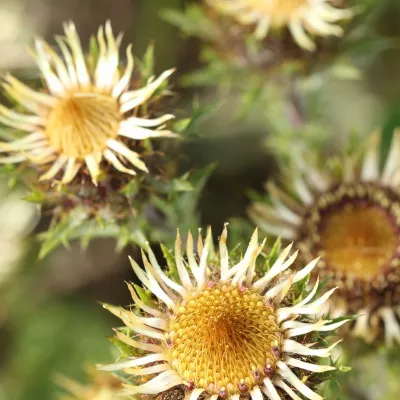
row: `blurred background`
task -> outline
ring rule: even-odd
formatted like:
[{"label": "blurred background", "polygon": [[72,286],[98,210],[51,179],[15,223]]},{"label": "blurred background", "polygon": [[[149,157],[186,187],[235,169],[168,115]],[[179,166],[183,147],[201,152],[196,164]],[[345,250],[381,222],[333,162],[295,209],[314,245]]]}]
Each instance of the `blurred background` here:
[{"label": "blurred background", "polygon": [[[46,227],[46,215],[31,234],[38,217],[37,208],[21,202],[24,192],[9,193],[3,182],[0,191],[0,400],[56,399],[60,391],[53,379],[59,373],[83,381],[85,363],[107,363],[116,357],[107,338],[118,323],[98,302],[126,305],[131,302],[124,282],[134,278],[128,262],[127,254],[135,255],[136,249],[130,248],[117,255],[113,240],[99,240],[91,243],[85,252],[74,242],[68,249],[59,248],[42,261],[37,263],[38,247],[33,234]],[[26,79],[37,79],[37,72],[27,48],[38,34],[51,42],[53,35],[62,33],[62,22],[71,20],[75,22],[83,43],[109,18],[115,31],[124,31],[124,43],[133,42],[135,56],[141,57],[149,43],[155,43],[156,73],[175,66],[179,70],[174,82],[180,108],[189,108],[196,93],[206,105],[215,103],[216,92],[212,90],[181,87],[179,78],[201,65],[198,40],[184,38],[177,29],[160,18],[160,10],[168,8],[181,9],[191,1],[181,0],[0,0],[0,73],[10,72]],[[277,164],[272,151],[263,144],[277,126],[282,131],[289,129],[293,111],[284,107],[270,110],[268,123],[263,112],[270,104],[258,104],[238,122],[232,115],[232,106],[238,102],[235,92],[230,92],[208,120],[203,123],[200,137],[182,146],[182,171],[216,161],[216,167],[200,199],[199,210],[203,225],[211,224],[217,234],[224,222],[232,218],[245,218],[249,190],[261,191],[265,180],[277,173]],[[312,133],[316,139],[321,137],[326,151],[340,147],[354,130],[363,136],[380,125],[388,132],[400,122],[400,2],[396,0],[377,0],[374,9],[365,19],[365,30],[377,34],[381,41],[375,42],[374,52],[360,50],[353,59],[362,74],[354,80],[322,75],[308,80],[303,83],[314,89]],[[379,353],[363,362],[362,381],[353,379],[350,372],[350,388],[334,395],[340,398],[374,400],[397,399],[400,389],[398,365],[388,367]]]}]

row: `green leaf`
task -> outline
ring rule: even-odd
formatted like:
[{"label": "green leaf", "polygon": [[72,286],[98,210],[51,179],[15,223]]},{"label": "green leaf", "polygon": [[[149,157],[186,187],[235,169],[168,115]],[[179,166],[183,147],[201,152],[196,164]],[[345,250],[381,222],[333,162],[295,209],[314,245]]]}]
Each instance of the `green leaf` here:
[{"label": "green leaf", "polygon": [[134,286],[137,292],[139,297],[146,305],[157,308],[157,306],[153,299],[152,295],[150,291],[136,284],[134,284]]},{"label": "green leaf", "polygon": [[219,32],[211,19],[204,13],[203,8],[197,5],[189,5],[184,12],[170,9],[162,10],[160,14],[161,18],[180,29],[186,36],[195,36],[205,40],[213,41],[219,36]]},{"label": "green leaf", "polygon": [[280,237],[278,237],[275,242],[269,254],[268,261],[269,266],[272,267],[273,264],[275,263],[279,256],[281,252],[282,245],[282,241]]},{"label": "green leaf", "polygon": [[39,204],[43,204],[45,202],[46,198],[45,193],[43,192],[32,190],[24,199],[25,201]]}]

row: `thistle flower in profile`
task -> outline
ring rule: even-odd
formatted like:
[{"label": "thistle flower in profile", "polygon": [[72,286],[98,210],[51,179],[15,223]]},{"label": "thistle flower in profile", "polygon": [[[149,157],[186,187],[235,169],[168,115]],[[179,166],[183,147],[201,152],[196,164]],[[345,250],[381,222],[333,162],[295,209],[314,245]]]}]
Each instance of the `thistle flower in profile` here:
[{"label": "thistle flower in profile", "polygon": [[332,365],[319,365],[319,359],[329,357],[334,346],[327,347],[320,338],[323,332],[331,331],[347,321],[314,320],[313,315],[319,311],[334,289],[314,300],[318,283],[308,295],[296,293],[303,281],[314,268],[318,260],[314,260],[296,273],[288,272],[297,255],[290,255],[291,245],[275,255],[270,263],[260,263],[260,253],[264,250],[265,240],[260,245],[256,229],[242,258],[237,259],[226,249],[227,230],[225,227],[219,242],[219,253],[213,250],[210,229],[204,242],[199,234],[196,250],[190,232],[187,238],[186,256],[182,253],[181,238],[177,235],[174,258],[169,252],[165,253],[171,270],[164,272],[149,246],[142,254],[145,271],[132,259],[132,266],[137,276],[152,296],[146,295],[140,287],[128,285],[135,305],[129,310],[108,305],[104,306],[125,323],[126,327],[116,330],[116,336],[123,346],[130,348],[128,359],[100,368],[107,371],[122,371],[134,384],[126,384],[122,395],[168,395],[171,388],[180,388],[190,400],[201,398],[238,400],[242,396],[262,400],[264,395],[273,400],[284,398],[298,399],[303,396],[309,399],[323,399],[314,391],[312,375],[336,369]]},{"label": "thistle flower in profile", "polygon": [[115,395],[122,389],[121,381],[112,375],[98,371],[91,365],[90,368],[86,368],[89,381],[86,385],[61,375],[56,376],[56,382],[60,388],[64,389],[66,393],[59,397],[60,400],[110,400],[115,399]]},{"label": "thistle flower in profile", "polygon": [[80,171],[87,173],[96,185],[104,160],[118,171],[127,174],[134,175],[139,171],[147,171],[147,167],[137,152],[132,150],[132,143],[153,137],[174,136],[170,131],[164,129],[164,123],[174,117],[169,113],[153,119],[145,115],[137,115],[138,108],[145,104],[173,72],[173,70],[164,71],[157,79],[150,78],[146,86],[132,90],[131,81],[134,65],[130,45],[126,51],[127,63],[125,68],[121,67],[119,52],[121,36],[115,37],[109,22],[99,28],[97,35],[98,55],[96,59],[84,56],[80,40],[73,23],[64,24],[65,36],[56,38],[62,57],[42,39],[36,39],[34,55],[45,86],[44,91],[37,91],[19,81],[10,75],[6,75],[4,86],[6,93],[16,101],[26,112],[22,113],[0,106],[0,122],[9,127],[28,134],[21,137],[16,135],[16,140],[6,143],[0,143],[0,151],[8,154],[0,158],[0,163],[16,163],[27,162],[43,172],[40,179],[47,180],[59,179],[62,184],[70,183]]},{"label": "thistle flower in profile", "polygon": [[271,205],[261,202],[253,204],[249,214],[262,230],[295,242],[306,262],[320,255],[321,260],[315,273],[322,277],[330,277],[329,283],[340,288],[332,298],[330,306],[332,315],[359,314],[352,330],[353,334],[370,342],[378,338],[383,324],[386,344],[400,343],[400,294],[399,290],[400,240],[400,132],[396,132],[386,162],[380,161],[378,135],[373,135],[362,159],[355,154],[348,155],[327,166],[321,167],[317,161],[313,162],[312,154],[295,156],[295,168],[290,170],[288,178],[289,186],[283,191],[270,182],[268,186]]},{"label": "thistle flower in profile", "polygon": [[354,13],[351,9],[340,9],[330,4],[331,0],[323,0],[319,1],[311,0],[206,0],[208,4],[223,13],[231,16],[243,25],[255,25],[255,36],[261,39],[267,36],[269,30],[278,30],[287,27],[296,43],[305,50],[314,51],[316,46],[310,35],[321,36],[341,36],[343,33],[343,29],[335,23],[352,17]]}]

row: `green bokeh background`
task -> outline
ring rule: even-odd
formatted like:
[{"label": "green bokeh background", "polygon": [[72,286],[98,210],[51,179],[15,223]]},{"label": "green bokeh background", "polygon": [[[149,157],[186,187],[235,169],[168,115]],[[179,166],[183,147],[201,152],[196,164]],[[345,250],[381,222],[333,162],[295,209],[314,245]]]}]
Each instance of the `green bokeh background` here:
[{"label": "green bokeh background", "polygon": [[[55,373],[60,373],[80,380],[84,379],[83,367],[86,362],[100,363],[110,361],[116,356],[106,336],[112,334],[111,328],[119,323],[101,307],[98,301],[124,305],[130,302],[124,281],[135,279],[127,261],[127,254],[135,255],[137,250],[129,247],[123,254],[116,255],[112,240],[94,241],[84,254],[75,243],[68,249],[58,249],[43,261],[37,263],[38,245],[28,238],[26,256],[12,280],[0,289],[0,305],[3,317],[0,321],[0,400],[40,400],[55,399],[59,390],[54,382]],[[194,40],[185,40],[176,29],[158,17],[163,8],[181,8],[190,1],[171,0],[0,0],[0,22],[5,33],[0,34],[0,72],[10,70],[18,76],[36,77],[30,59],[25,56],[25,47],[32,43],[33,36],[39,34],[51,40],[53,35],[61,33],[61,22],[72,19],[76,24],[83,41],[106,20],[111,19],[115,31],[125,31],[124,43],[133,42],[135,55],[140,57],[150,42],[155,43],[156,67],[157,72],[176,66],[179,71],[175,79],[199,65],[198,54],[199,44]],[[212,224],[217,233],[229,218],[243,217],[249,200],[247,194],[250,189],[260,191],[266,178],[275,174],[277,169],[275,160],[263,144],[271,132],[273,124],[267,125],[256,110],[239,123],[231,119],[230,106],[237,100],[232,95],[203,127],[204,136],[181,147],[185,153],[183,169],[216,161],[217,166],[202,195],[199,207],[203,224]],[[384,126],[385,146],[389,143],[393,128],[400,124],[400,2],[396,0],[376,0],[376,11],[369,23],[382,37],[394,39],[395,46],[381,52],[362,65],[364,78],[355,82],[341,82],[334,80],[324,83],[320,101],[327,105],[323,119],[328,135],[324,145],[327,149],[336,148],[346,140],[346,133],[355,130],[366,134],[377,126]],[[348,361],[362,367],[362,380],[350,378],[350,389],[345,389],[346,394],[336,393],[333,398],[376,400],[396,400],[400,391],[399,368],[396,363],[388,364],[384,355],[378,353],[359,360],[354,356]],[[190,105],[196,90],[180,89],[178,84],[179,103],[184,108]],[[213,103],[215,92],[202,91],[205,103]]]}]

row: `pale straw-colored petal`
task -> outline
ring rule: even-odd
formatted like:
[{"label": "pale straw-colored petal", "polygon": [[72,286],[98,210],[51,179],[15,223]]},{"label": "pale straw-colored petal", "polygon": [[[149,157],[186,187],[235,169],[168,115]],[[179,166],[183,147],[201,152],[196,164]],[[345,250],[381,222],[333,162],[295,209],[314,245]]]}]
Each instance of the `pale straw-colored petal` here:
[{"label": "pale straw-colored petal", "polygon": [[323,400],[323,397],[322,397],[313,391],[300,380],[282,361],[278,361],[277,364],[278,368],[278,372],[281,376],[298,390],[302,394],[306,397],[311,400]]},{"label": "pale straw-colored petal", "polygon": [[157,364],[149,367],[141,368],[129,368],[125,370],[126,373],[131,375],[142,376],[159,373],[165,371],[172,370],[171,365],[164,363],[161,364]]},{"label": "pale straw-colored petal", "polygon": [[316,349],[305,346],[297,342],[290,339],[285,339],[283,342],[283,351],[286,353],[294,353],[300,355],[308,356],[312,356],[324,358],[329,357],[331,353],[331,351],[337,344],[341,342],[341,339],[329,347],[328,348]]},{"label": "pale straw-colored petal", "polygon": [[132,267],[137,276],[140,280],[156,297],[167,305],[171,309],[175,309],[176,306],[174,302],[161,288],[154,277],[148,273],[146,274],[134,260],[130,257],[129,257]]},{"label": "pale straw-colored petal", "polygon": [[135,288],[132,284],[128,284],[127,286],[134,301],[137,306],[147,313],[159,318],[164,317],[165,317],[165,313],[162,312],[150,306],[145,304],[139,297],[136,292]]},{"label": "pale straw-colored petal", "polygon": [[[171,279],[164,273],[155,256],[154,253],[151,248],[149,243],[147,241],[146,246],[146,250],[148,254],[151,265],[155,271],[158,277],[170,288],[178,293],[183,297],[187,296],[187,292],[186,289]],[[146,264],[146,258],[144,257],[143,259]],[[157,276],[154,273],[155,277]],[[143,252],[142,255],[144,255]]]},{"label": "pale straw-colored petal", "polygon": [[0,115],[0,123],[13,128],[19,130],[27,132],[34,132],[38,130],[38,126],[37,125],[33,125],[29,123],[21,122],[8,118],[4,117],[5,116]]},{"label": "pale straw-colored petal", "polygon": [[157,339],[163,341],[165,340],[165,336],[164,332],[160,332],[160,330],[158,330],[142,323],[140,319],[131,312],[121,311],[119,316],[123,322],[128,328],[141,335],[147,336],[153,339]]},{"label": "pale straw-colored petal", "polygon": [[82,165],[81,163],[77,161],[75,157],[69,157],[65,169],[63,177],[61,181],[64,184],[70,183],[75,177],[77,174]]},{"label": "pale straw-colored petal", "polygon": [[332,183],[332,178],[328,175],[323,173],[317,168],[312,165],[309,160],[312,159],[313,154],[309,153],[303,154],[299,151],[296,148],[293,153],[293,161],[296,168],[303,173],[303,177],[307,180],[307,183],[309,187],[316,191],[321,192],[328,190]]},{"label": "pale straw-colored petal", "polygon": [[40,113],[40,111],[43,111],[43,107],[47,108],[52,107],[56,104],[57,100],[56,98],[50,95],[43,93],[38,92],[32,89],[15,78],[11,74],[6,74],[5,81],[9,83],[4,85],[4,86],[9,93],[14,97],[14,99],[26,107],[26,108],[35,113]]},{"label": "pale straw-colored petal", "polygon": [[362,181],[375,181],[379,179],[379,159],[378,154],[379,150],[378,133],[375,133],[371,138],[368,147],[363,163],[361,171],[360,177]]},{"label": "pale straw-colored petal", "polygon": [[284,361],[286,365],[317,373],[321,373],[329,371],[332,371],[336,369],[335,367],[326,365],[320,365],[312,363],[308,363],[291,357],[286,357]]},{"label": "pale straw-colored petal", "polygon": [[344,320],[331,324],[329,320],[321,320],[313,324],[309,323],[305,323],[292,320],[286,321],[281,325],[287,332],[287,336],[288,338],[296,336],[305,334],[313,331],[324,332],[334,330],[338,328],[348,322],[345,318]]},{"label": "pale straw-colored petal", "polygon": [[110,149],[106,149],[103,153],[105,159],[109,161],[111,165],[119,171],[125,173],[132,175],[136,175],[136,171],[135,171],[124,166],[120,160],[118,158]]},{"label": "pale straw-colored petal", "polygon": [[256,274],[255,272],[256,264],[256,260],[258,256],[262,251],[264,247],[266,242],[266,238],[265,238],[253,255],[248,268],[245,274],[245,285],[250,286],[254,279]]},{"label": "pale straw-colored petal", "polygon": [[160,276],[158,272],[149,261],[143,249],[141,249],[141,253],[142,259],[147,275],[150,279],[154,278],[161,288],[167,295],[168,297],[172,299],[174,303],[178,303],[180,301],[180,297],[176,295],[164,281]]},{"label": "pale straw-colored petal", "polygon": [[233,276],[235,276],[235,281],[237,281],[246,271],[248,267],[253,254],[258,250],[258,228],[256,228],[252,235],[251,239],[248,246],[244,256],[242,260],[237,264],[228,270],[226,274],[221,275],[221,281],[225,281],[229,279]]},{"label": "pale straw-colored petal", "polygon": [[261,39],[265,38],[267,36],[270,26],[270,18],[268,17],[263,17],[258,23],[256,27],[256,29],[254,33],[256,38]]},{"label": "pale straw-colored petal", "polygon": [[46,52],[49,56],[53,62],[54,66],[56,70],[57,76],[65,88],[70,88],[73,86],[67,69],[65,65],[65,64],[57,53],[45,42],[43,42],[44,47]]},{"label": "pale straw-colored petal", "polygon": [[274,206],[275,210],[282,219],[286,222],[293,225],[297,226],[302,222],[302,218],[297,213],[293,211],[281,201],[278,194],[274,192],[271,192],[270,195],[271,200]]},{"label": "pale straw-colored petal", "polygon": [[257,289],[262,293],[271,281],[273,279],[277,276],[283,272],[292,265],[298,254],[298,250],[285,262],[286,258],[290,252],[293,245],[293,243],[291,243],[282,251],[268,272],[261,278],[254,283],[253,287]]},{"label": "pale straw-colored petal", "polygon": [[312,300],[316,293],[318,289],[319,285],[319,276],[318,276],[313,288],[311,291],[301,302],[297,303],[297,306],[302,306],[307,304]]},{"label": "pale straw-colored petal", "polygon": [[95,83],[97,87],[103,87],[104,85],[103,81],[106,77],[106,67],[108,55],[107,50],[107,46],[106,41],[104,35],[104,26],[100,25],[97,33],[98,55],[98,59],[94,75],[95,79]]},{"label": "pale straw-colored petal", "polygon": [[66,163],[68,159],[66,156],[59,156],[47,172],[40,176],[39,181],[40,179],[40,181],[53,179],[64,166]]},{"label": "pale straw-colored petal", "polygon": [[253,387],[250,391],[250,396],[252,400],[263,400],[263,396],[259,386],[253,386]]},{"label": "pale straw-colored petal", "polygon": [[146,87],[133,91],[126,92],[122,94],[120,98],[121,103],[120,112],[124,113],[135,108],[143,103],[150,98],[153,94],[161,85],[165,80],[169,78],[175,70],[171,69],[164,72],[155,80],[152,82],[148,83]]},{"label": "pale straw-colored petal", "polygon": [[120,154],[126,158],[132,165],[139,169],[143,171],[148,172],[148,170],[144,162],[139,158],[139,154],[131,150],[122,143],[114,139],[109,139],[107,142],[108,147],[112,150]]},{"label": "pale straw-colored petal", "polygon": [[[26,158],[27,159],[33,163],[40,164],[46,164],[51,162],[56,161],[57,158],[59,158],[56,154],[53,148],[49,147],[44,147],[42,148],[34,149],[30,151],[31,152],[25,154]],[[61,159],[64,156],[60,156]]]},{"label": "pale straw-colored petal", "polygon": [[[292,284],[296,283],[301,280],[305,278],[306,276],[310,274],[317,264],[320,258],[319,257],[313,260],[302,269],[294,275]],[[283,289],[287,284],[288,280],[285,280],[285,281],[275,286],[268,291],[265,296],[268,298],[271,298],[277,296]]]},{"label": "pale straw-colored petal", "polygon": [[392,176],[400,169],[400,129],[396,129],[393,136],[392,141],[385,165],[382,174],[381,181],[386,185],[390,185]]},{"label": "pale straw-colored petal", "polygon": [[78,86],[78,80],[77,73],[73,59],[70,51],[68,47],[65,42],[65,38],[56,35],[55,39],[60,48],[61,51],[66,64],[67,69],[71,86],[71,87],[75,87]]},{"label": "pale straw-colored petal", "polygon": [[132,359],[112,364],[99,366],[98,369],[111,372],[112,371],[122,370],[127,368],[131,368],[156,362],[161,361],[169,361],[167,354],[151,354],[145,356]]},{"label": "pale straw-colored petal", "polygon": [[279,378],[274,380],[274,384],[282,389],[289,395],[291,399],[296,400],[302,400],[284,381],[281,379]]},{"label": "pale straw-colored petal", "polygon": [[29,125],[36,126],[36,130],[37,130],[37,126],[42,126],[46,123],[46,119],[43,117],[35,115],[28,115],[19,113],[12,110],[8,109],[0,104],[0,114],[6,118],[13,121],[26,124]]},{"label": "pale straw-colored petal", "polygon": [[279,322],[283,321],[293,315],[304,314],[315,314],[321,312],[321,307],[329,298],[334,292],[338,288],[333,288],[315,301],[306,305],[297,305],[290,307],[285,307],[278,309],[277,313]]},{"label": "pale straw-colored petal", "polygon": [[135,316],[134,320],[139,320],[146,326],[165,331],[167,331],[169,327],[169,322],[163,318],[151,317],[139,317]]},{"label": "pale straw-colored petal", "polygon": [[134,66],[134,61],[132,53],[132,44],[130,44],[127,48],[126,54],[127,60],[127,65],[124,73],[119,81],[114,87],[112,91],[112,95],[114,98],[118,98],[123,92],[126,89],[130,82]]},{"label": "pale straw-colored petal", "polygon": [[166,114],[161,117],[153,119],[130,117],[122,122],[125,123],[130,126],[139,127],[156,127],[161,125],[168,121],[169,121],[175,118],[175,116],[171,114]]},{"label": "pale straw-colored petal", "polygon": [[212,234],[210,226],[207,230],[206,240],[205,241],[205,245],[200,258],[199,268],[198,268],[196,276],[195,275],[197,282],[197,287],[200,288],[204,287],[207,277],[207,263],[211,245],[212,245]]},{"label": "pale straw-colored petal", "polygon": [[173,387],[184,383],[176,372],[172,370],[167,371],[163,372],[144,384],[139,386],[124,385],[125,389],[123,392],[124,397],[125,395],[146,394],[153,395],[161,393]]},{"label": "pale straw-colored petal", "polygon": [[392,308],[388,307],[384,307],[379,310],[379,313],[384,323],[384,327],[385,341],[388,346],[392,346],[395,344],[400,344],[400,325],[394,312]]},{"label": "pale straw-colored petal", "polygon": [[303,25],[301,21],[297,19],[293,19],[289,24],[288,27],[294,39],[298,45],[306,50],[310,51],[314,51],[316,47],[314,43],[309,37],[306,33],[303,27]]},{"label": "pale straw-colored petal", "polygon": [[227,234],[228,236],[227,229],[227,222],[226,224],[225,222],[223,231],[220,237],[219,244],[220,266],[220,276],[222,276],[226,275],[229,269],[229,255],[227,247]]},{"label": "pale straw-colored petal", "polygon": [[325,21],[330,22],[335,22],[344,19],[348,19],[354,16],[356,11],[355,9],[339,9],[332,6],[325,2],[319,2],[315,4],[315,10]]},{"label": "pale straw-colored petal", "polygon": [[45,49],[45,45],[42,40],[36,39],[35,42],[36,55],[35,58],[38,66],[49,90],[53,94],[59,96],[64,94],[66,90],[63,84],[57,76],[53,72],[49,61],[49,57]]},{"label": "pale straw-colored petal", "polygon": [[124,343],[130,346],[138,349],[155,353],[161,353],[165,350],[160,346],[155,344],[150,343],[146,343],[142,341],[138,341],[131,338],[127,336],[121,332],[117,330],[115,332],[118,339],[122,341]]},{"label": "pale straw-colored petal", "polygon": [[26,156],[24,155],[11,155],[13,156],[0,157],[0,164],[7,164],[18,163],[22,162],[26,160]]},{"label": "pale straw-colored petal", "polygon": [[265,386],[263,387],[263,391],[266,396],[271,400],[281,400],[281,398],[278,393],[274,385],[271,380],[267,377],[263,380]]},{"label": "pale straw-colored petal", "polygon": [[66,40],[71,49],[74,62],[75,66],[77,79],[81,87],[88,87],[91,83],[90,77],[88,72],[79,37],[76,31],[75,25],[71,22],[68,23],[64,24],[64,29],[66,37]]},{"label": "pale straw-colored petal", "polygon": [[157,329],[143,323],[143,318],[137,316],[131,312],[124,309],[120,307],[116,307],[108,304],[103,304],[103,307],[114,315],[122,320],[127,327],[131,329],[137,333],[161,340],[165,340],[165,336],[164,333]]},{"label": "pale straw-colored petal", "polygon": [[177,135],[167,130],[153,130],[136,126],[130,119],[121,122],[119,131],[119,135],[127,137],[134,140],[144,140],[149,138],[166,137],[177,137]]},{"label": "pale straw-colored petal", "polygon": [[[113,85],[118,69],[119,55],[118,47],[111,27],[110,21],[107,21],[104,28],[100,26],[98,33],[98,40],[100,51],[99,61],[96,68],[95,75],[96,86],[102,89],[110,89]],[[104,31],[105,29],[105,37],[104,35]],[[105,41],[107,38],[107,44]]]},{"label": "pale straw-colored petal", "polygon": [[182,243],[181,240],[179,231],[178,229],[175,244],[175,260],[179,276],[184,287],[188,290],[190,290],[193,286],[185,265],[184,265],[181,248]]},{"label": "pale straw-colored petal", "polygon": [[244,282],[243,280],[249,271],[249,269],[253,269],[255,261],[258,256],[262,250],[265,243],[265,239],[262,244],[253,249],[252,248],[252,252],[247,251],[243,259],[239,263],[229,270],[228,274],[229,278],[234,272],[234,275],[231,281],[231,284],[236,285]]},{"label": "pale straw-colored petal", "polygon": [[197,247],[197,252],[199,257],[201,257],[203,250],[203,240],[201,232],[201,228],[198,229]]},{"label": "pale straw-colored petal", "polygon": [[296,174],[293,178],[293,182],[296,192],[304,204],[308,206],[311,205],[314,201],[314,197],[310,190],[305,181],[300,174]]},{"label": "pale straw-colored petal", "polygon": [[354,327],[352,331],[353,336],[358,337],[366,341],[367,342],[369,342],[371,338],[371,329],[369,325],[370,316],[370,312],[365,309],[363,309],[358,312],[358,316],[354,325]]},{"label": "pale straw-colored petal", "polygon": [[7,151],[7,146],[11,149],[16,149],[17,152],[20,147],[18,146],[21,146],[34,143],[41,142],[46,138],[43,134],[42,132],[33,132],[20,139],[15,140],[11,142],[0,142],[0,150],[5,151]]},{"label": "pale straw-colored petal", "polygon": [[[190,231],[188,233],[186,247],[186,251],[189,264],[189,267],[194,275],[198,269],[198,265],[194,252],[195,251],[193,237]],[[198,247],[197,250],[200,254],[200,250]],[[199,234],[200,236],[200,231]]]},{"label": "pale straw-colored petal", "polygon": [[330,35],[339,36],[343,35],[344,31],[340,26],[328,23],[323,19],[313,10],[304,14],[304,18],[310,29],[311,30],[322,36],[328,36]]},{"label": "pale straw-colored petal", "polygon": [[320,320],[315,323],[302,323],[292,320],[288,321],[286,321],[282,324],[282,328],[285,329],[286,333],[286,337],[289,338],[297,336],[306,334],[314,331],[318,331],[320,327],[321,327],[329,322],[330,321],[324,320]]},{"label": "pale straw-colored petal", "polygon": [[280,237],[286,240],[293,240],[295,239],[297,234],[295,229],[287,226],[274,224],[266,221],[261,220],[257,220],[257,224],[260,229],[264,232],[268,234],[270,234],[276,237]]},{"label": "pale straw-colored petal", "polygon": [[93,183],[97,186],[97,180],[101,172],[100,167],[100,162],[101,158],[96,154],[89,154],[84,159]]},{"label": "pale straw-colored petal", "polygon": [[22,153],[26,151],[37,151],[42,149],[46,147],[47,146],[47,142],[44,138],[40,141],[25,141],[23,139],[19,140],[10,142],[0,142],[0,153],[7,152],[18,152]]},{"label": "pale straw-colored petal", "polygon": [[205,391],[205,389],[199,388],[193,390],[189,397],[189,400],[197,400],[201,394]]}]

